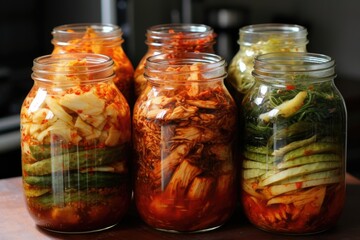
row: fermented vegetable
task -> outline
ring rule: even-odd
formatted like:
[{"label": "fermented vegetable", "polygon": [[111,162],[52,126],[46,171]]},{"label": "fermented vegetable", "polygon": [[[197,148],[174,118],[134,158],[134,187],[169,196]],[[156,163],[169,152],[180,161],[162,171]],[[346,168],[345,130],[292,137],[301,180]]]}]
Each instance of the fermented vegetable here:
[{"label": "fermented vegetable", "polygon": [[[230,62],[228,70],[229,75],[227,79],[228,85],[234,91],[233,95],[240,97],[239,102],[242,98],[250,89],[254,84],[255,80],[252,75],[254,59],[259,55],[272,52],[306,52],[307,37],[306,39],[307,32],[306,28],[298,25],[284,24],[272,24],[260,24],[244,26],[239,31],[239,50]],[[237,104],[240,105],[241,101]]]},{"label": "fermented vegetable", "polygon": [[22,104],[21,117],[21,137],[23,182],[27,205],[30,213],[38,225],[54,231],[67,232],[82,232],[99,230],[116,224],[127,211],[130,201],[129,155],[131,134],[130,129],[130,109],[124,97],[120,93],[112,81],[113,75],[112,60],[104,55],[88,54],[66,54],[62,55],[49,55],[35,59],[33,77],[35,84]]},{"label": "fermented vegetable", "polygon": [[83,53],[93,53],[106,55],[112,58],[114,62],[113,68],[115,73],[114,82],[117,87],[125,97],[132,108],[133,102],[133,79],[134,69],[130,60],[122,47],[124,40],[122,37],[123,32],[121,28],[115,25],[109,24],[86,24],[76,23],[74,24],[62,25],[54,28],[52,32],[53,36],[52,42],[54,46],[52,54],[74,53],[78,52]]},{"label": "fermented vegetable", "polygon": [[216,35],[211,27],[206,25],[200,24],[174,23],[172,24],[164,24],[152,26],[147,29],[146,37],[147,37],[145,42],[148,47],[147,51],[138,64],[134,72],[135,98],[138,98],[145,90],[147,81],[144,75],[146,62],[147,58],[162,53],[166,53],[197,52],[214,53],[213,45],[215,44],[215,39]]},{"label": "fermented vegetable", "polygon": [[245,124],[242,155],[242,202],[246,215],[255,226],[268,231],[293,234],[312,233],[325,230],[335,224],[340,215],[344,201],[345,184],[344,180],[346,151],[346,113],[342,97],[333,85],[332,75],[319,77],[327,72],[305,72],[306,67],[318,69],[323,66],[316,66],[328,61],[325,57],[310,54],[314,63],[307,59],[308,54],[284,53],[272,53],[258,56],[261,66],[255,64],[254,74],[256,81],[254,86],[245,97],[242,105]]},{"label": "fermented vegetable", "polygon": [[[218,61],[219,56],[191,53],[179,56],[183,58],[164,59],[156,66],[148,66],[147,76],[152,87],[148,93],[140,96],[135,105],[133,119],[135,158],[137,164],[135,180],[135,199],[136,205],[142,219],[151,226],[160,229],[165,230],[190,232],[211,229],[221,226],[230,216],[235,206],[235,165],[233,157],[233,143],[235,135],[236,111],[234,101],[224,87],[223,82],[224,66],[213,60]],[[159,60],[164,54],[149,59]]]}]

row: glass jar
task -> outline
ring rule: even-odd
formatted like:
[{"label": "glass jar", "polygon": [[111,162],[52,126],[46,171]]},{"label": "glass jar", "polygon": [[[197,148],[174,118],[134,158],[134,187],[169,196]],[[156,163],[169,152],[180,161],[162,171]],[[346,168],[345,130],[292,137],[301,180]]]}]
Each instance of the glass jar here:
[{"label": "glass jar", "polygon": [[224,86],[223,80],[226,75],[225,66],[225,61],[217,55],[204,53],[177,53],[169,58],[168,54],[162,54],[148,58],[145,68],[145,76],[150,87],[149,92],[140,96],[135,104],[133,118],[133,125],[136,171],[135,175],[134,198],[140,216],[147,224],[157,229],[169,231],[185,232],[204,231],[214,229],[222,225],[233,212],[236,201],[236,188],[234,184],[236,170],[233,155],[233,144],[235,135],[236,119],[236,107],[232,97]]},{"label": "glass jar", "polygon": [[113,83],[114,76],[112,59],[104,55],[84,53],[48,55],[34,59],[32,76],[34,84],[23,103],[21,111],[21,136],[23,184],[28,211],[38,226],[54,231],[63,232],[85,232],[96,231],[108,228],[116,224],[128,210],[131,198],[131,190],[129,170],[129,158],[128,154],[131,149],[131,120],[129,107],[125,99]]},{"label": "glass jar", "polygon": [[308,43],[307,36],[307,29],[299,25],[287,24],[267,23],[263,24],[250,25],[240,28],[239,33],[239,38],[238,43],[240,47],[238,51],[231,61],[228,70],[228,78],[226,79],[226,83],[231,93],[239,104],[237,105],[241,105],[241,101],[243,96],[251,87],[254,83],[254,79],[252,75],[254,58],[258,55],[273,52],[306,52],[306,44]]},{"label": "glass jar", "polygon": [[345,195],[345,171],[347,127],[347,115],[344,100],[334,84],[335,72],[333,59],[325,55],[309,53],[270,53],[258,56],[255,60],[253,75],[255,79],[255,84],[244,98],[242,105],[245,123],[242,157],[242,202],[245,213],[251,222],[259,228],[276,233],[303,234],[320,232],[330,228],[337,222],[342,211]]},{"label": "glass jar", "polygon": [[76,23],[72,24],[62,25],[54,28],[52,32],[53,37],[52,44],[54,45],[53,54],[71,53],[78,52],[103,54],[112,58],[114,62],[114,67],[115,75],[114,82],[115,84],[125,97],[130,105],[131,107],[133,104],[133,78],[134,70],[132,64],[128,58],[122,47],[123,40],[122,35],[123,33],[121,28],[116,25],[95,23],[94,24],[84,23]]},{"label": "glass jar", "polygon": [[212,28],[206,25],[200,24],[165,24],[152,26],[148,29],[146,34],[147,38],[145,43],[148,47],[147,51],[140,61],[135,70],[134,76],[135,90],[135,99],[143,92],[146,87],[146,80],[143,75],[144,73],[144,68],[147,58],[162,53],[192,52],[199,52],[214,53],[213,45],[215,44],[215,35]]}]

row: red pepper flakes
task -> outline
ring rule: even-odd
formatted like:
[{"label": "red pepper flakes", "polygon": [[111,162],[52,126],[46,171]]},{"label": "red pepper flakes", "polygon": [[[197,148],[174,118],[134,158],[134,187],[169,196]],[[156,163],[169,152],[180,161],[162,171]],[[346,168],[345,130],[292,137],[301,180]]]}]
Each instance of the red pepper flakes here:
[{"label": "red pepper flakes", "polygon": [[286,89],[289,90],[294,90],[296,88],[295,85],[286,85]]}]

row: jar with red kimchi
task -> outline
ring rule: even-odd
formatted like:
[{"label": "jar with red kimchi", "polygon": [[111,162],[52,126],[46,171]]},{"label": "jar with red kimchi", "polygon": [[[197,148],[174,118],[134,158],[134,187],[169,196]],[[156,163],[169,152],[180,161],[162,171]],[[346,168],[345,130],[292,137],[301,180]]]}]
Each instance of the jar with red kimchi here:
[{"label": "jar with red kimchi", "polygon": [[63,232],[85,232],[96,231],[108,228],[119,222],[128,210],[131,198],[131,191],[129,171],[129,156],[131,137],[130,110],[125,98],[113,83],[114,75],[112,58],[104,55],[85,53],[74,53],[72,54],[49,55],[35,58],[32,77],[35,83],[23,103],[21,111],[21,135],[23,184],[27,207],[30,214],[38,226],[54,231]]},{"label": "jar with red kimchi", "polygon": [[123,40],[122,35],[123,34],[122,30],[119,26],[111,24],[99,24],[101,23],[89,24],[75,23],[55,27],[52,32],[53,37],[52,44],[54,45],[53,54],[72,53],[76,52],[101,54],[106,55],[112,58],[114,62],[114,67],[115,75],[114,82],[115,84],[125,97],[130,105],[131,107],[133,103],[133,77],[134,71],[133,66],[122,47]]},{"label": "jar with red kimchi", "polygon": [[259,228],[276,233],[299,234],[305,234],[321,232],[335,225],[343,209],[345,194],[345,167],[346,155],[347,117],[344,101],[334,84],[335,73],[334,68],[335,64],[332,58],[325,55],[310,53],[296,53],[285,52],[264,54],[256,57],[253,74],[255,81],[254,85],[244,99],[242,103],[242,107],[245,124],[242,155],[243,159],[241,175],[242,181],[242,202],[245,213],[251,222]]},{"label": "jar with red kimchi", "polygon": [[213,29],[209,26],[201,24],[177,24],[162,24],[153,26],[147,29],[146,36],[147,38],[145,42],[148,47],[147,51],[139,63],[135,70],[134,76],[135,94],[136,99],[145,89],[146,87],[146,80],[143,75],[144,73],[144,68],[147,58],[162,53],[194,52],[214,53],[215,35]]},{"label": "jar with red kimchi", "polygon": [[134,196],[136,205],[141,218],[149,225],[157,229],[169,231],[185,232],[204,231],[214,229],[224,224],[234,210],[236,199],[234,184],[236,170],[233,155],[237,110],[233,99],[224,86],[223,80],[226,75],[225,62],[222,58],[214,54],[204,53],[180,53],[170,55],[162,54],[148,58],[145,68],[145,76],[149,83],[150,90],[139,97],[134,107],[133,122],[133,135],[136,167]]}]

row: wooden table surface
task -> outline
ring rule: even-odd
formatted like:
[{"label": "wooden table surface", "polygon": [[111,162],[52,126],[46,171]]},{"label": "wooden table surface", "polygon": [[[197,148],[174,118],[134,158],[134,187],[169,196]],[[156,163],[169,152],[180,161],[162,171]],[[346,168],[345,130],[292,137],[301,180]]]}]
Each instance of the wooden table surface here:
[{"label": "wooden table surface", "polygon": [[185,240],[189,239],[196,240],[213,240],[250,239],[259,240],[264,239],[268,240],[309,239],[319,240],[323,239],[332,240],[353,240],[360,239],[360,181],[348,175],[347,194],[346,204],[342,215],[336,227],[325,232],[319,234],[304,236],[287,236],[268,233],[257,229],[250,224],[240,212],[235,212],[231,219],[224,225],[220,228],[206,233],[186,234],[167,233],[154,230],[144,224],[137,215],[135,210],[129,212],[129,214],[115,227],[105,231],[88,234],[59,234],[46,231],[36,226],[26,209],[22,189],[21,177],[4,179],[0,180],[0,240],[20,240],[24,239],[29,240],[56,239],[105,239],[128,240],[132,239],[139,240]]}]

